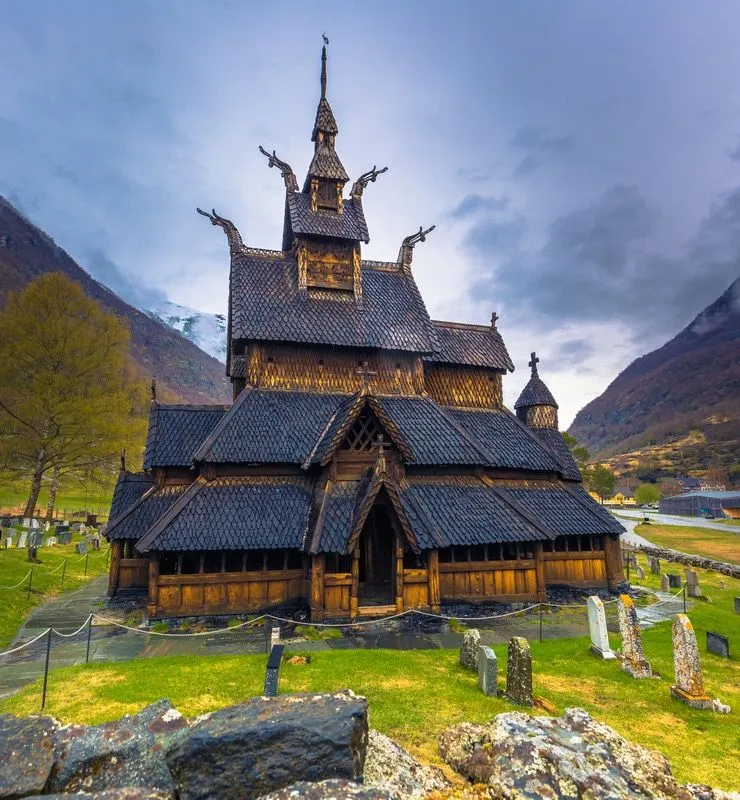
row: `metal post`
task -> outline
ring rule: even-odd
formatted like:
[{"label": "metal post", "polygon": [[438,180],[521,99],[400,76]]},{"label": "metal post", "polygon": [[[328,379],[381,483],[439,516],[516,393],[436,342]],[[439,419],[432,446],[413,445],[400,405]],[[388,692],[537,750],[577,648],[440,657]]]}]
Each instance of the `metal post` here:
[{"label": "metal post", "polygon": [[64,580],[66,571],[66,567],[67,559],[65,559],[63,563],[63,566],[61,580],[61,587],[63,587]]},{"label": "metal post", "polygon": [[33,567],[32,567],[29,574],[29,580],[27,594],[27,599],[30,599],[30,595],[32,583],[33,571]]},{"label": "metal post", "polygon": [[52,632],[52,628],[48,628],[47,643],[43,684],[41,706],[41,710],[43,710],[45,706],[47,690],[48,676],[50,657]]},{"label": "metal post", "polygon": [[539,641],[542,642],[543,640],[543,629],[542,606],[542,602],[539,605]]},{"label": "metal post", "polygon": [[84,575],[86,578],[88,566],[89,552],[85,554],[85,558]]},{"label": "metal post", "polygon": [[88,630],[87,635],[86,658],[85,664],[89,663],[90,650],[91,642],[91,634],[93,618],[93,614],[90,614],[89,619]]}]

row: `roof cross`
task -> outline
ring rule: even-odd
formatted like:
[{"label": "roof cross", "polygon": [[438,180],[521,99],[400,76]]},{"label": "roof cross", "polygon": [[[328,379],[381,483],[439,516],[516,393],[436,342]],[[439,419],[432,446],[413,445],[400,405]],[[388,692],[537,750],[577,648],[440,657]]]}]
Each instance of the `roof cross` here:
[{"label": "roof cross", "polygon": [[531,356],[531,360],[528,365],[531,369],[532,377],[538,376],[538,372],[537,365],[539,363],[540,359],[536,357],[536,353],[532,351]]},{"label": "roof cross", "polygon": [[377,371],[370,370],[368,361],[364,361],[362,365],[355,372],[363,376],[363,382],[364,388],[368,388],[371,376],[377,375]]},{"label": "roof cross", "polygon": [[497,327],[497,321],[499,317],[499,315],[494,311],[491,316],[491,328],[495,330]]}]

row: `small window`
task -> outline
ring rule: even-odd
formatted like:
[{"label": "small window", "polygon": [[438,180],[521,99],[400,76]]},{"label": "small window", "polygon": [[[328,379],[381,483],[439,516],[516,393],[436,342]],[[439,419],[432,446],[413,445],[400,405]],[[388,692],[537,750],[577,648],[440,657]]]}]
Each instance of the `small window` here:
[{"label": "small window", "polygon": [[520,549],[521,557],[525,559],[534,559],[534,550],[533,543],[528,542],[520,545]]},{"label": "small window", "polygon": [[452,560],[452,548],[443,548],[438,551],[438,558],[440,563],[450,563]]},{"label": "small window", "polygon": [[218,551],[209,551],[203,554],[203,573],[220,573],[222,565],[222,554]]},{"label": "small window", "polygon": [[302,569],[303,565],[303,555],[300,551],[296,550],[289,550],[287,556],[287,561],[286,566],[288,570]]},{"label": "small window", "polygon": [[351,568],[352,556],[348,554],[343,554],[332,553],[326,554],[325,567],[325,573],[347,573],[351,572]]},{"label": "small window", "polygon": [[166,553],[160,557],[159,564],[159,570],[161,575],[172,575],[177,574],[177,570],[178,558],[176,554]]},{"label": "small window", "polygon": [[409,548],[404,554],[403,564],[405,569],[424,569],[427,567],[426,558],[426,554],[422,552],[420,553],[416,553]]},{"label": "small window", "polygon": [[453,560],[456,562],[465,562],[469,561],[468,547],[464,546],[455,546],[453,549]]},{"label": "small window", "polygon": [[470,546],[470,560],[474,562],[481,562],[486,561],[486,545],[478,545]]},{"label": "small window", "polygon": [[555,547],[555,552],[567,552],[567,537],[561,536],[556,538],[554,543]]},{"label": "small window", "polygon": [[266,568],[268,571],[273,570],[284,570],[285,554],[284,550],[267,550],[267,561]]},{"label": "small window", "polygon": [[181,574],[197,574],[200,570],[200,557],[198,554],[190,553],[185,553],[182,555]]},{"label": "small window", "polygon": [[258,550],[251,550],[247,552],[246,561],[246,571],[253,572],[262,571],[264,561],[263,556],[263,552]]},{"label": "small window", "polygon": [[224,570],[229,573],[240,572],[242,571],[243,559],[242,553],[237,551],[228,551],[225,555]]},{"label": "small window", "polygon": [[504,543],[504,560],[515,560],[518,558],[519,550],[517,543]]}]

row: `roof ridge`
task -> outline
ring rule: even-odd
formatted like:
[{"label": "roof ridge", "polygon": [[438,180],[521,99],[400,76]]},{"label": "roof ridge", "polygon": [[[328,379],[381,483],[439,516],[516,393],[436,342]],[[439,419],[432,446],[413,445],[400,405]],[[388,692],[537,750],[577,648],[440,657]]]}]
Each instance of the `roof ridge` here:
[{"label": "roof ridge", "polygon": [[[594,518],[599,519],[598,515],[593,511],[593,506],[582,497],[578,492],[574,491],[575,487],[564,482],[563,482],[562,487]],[[604,509],[604,510],[622,530],[622,532],[626,532],[626,530],[622,524],[611,514]],[[602,508],[601,506],[597,506],[598,508]],[[584,488],[581,485],[580,488]]]},{"label": "roof ridge", "polygon": [[443,406],[438,403],[427,396],[422,396],[422,398],[435,408],[441,415],[471,447],[476,452],[484,458],[484,464],[488,465],[492,463],[488,454],[482,450],[457,421],[447,414]]},{"label": "roof ridge", "polygon": [[146,552],[161,533],[165,527],[173,521],[190,501],[207,483],[206,479],[199,476],[173,504],[149,529],[136,543],[136,549],[140,552]]},{"label": "roof ridge", "polygon": [[457,329],[472,330],[484,333],[492,333],[493,331],[490,325],[470,323],[458,322],[432,319],[431,321],[434,326]]},{"label": "roof ridge", "polygon": [[192,405],[186,404],[158,404],[159,410],[176,410],[199,411],[227,411],[232,405],[224,404],[196,404]]},{"label": "roof ridge", "polygon": [[501,405],[500,408],[503,413],[510,418],[515,421],[518,426],[527,433],[527,435],[551,456],[559,468],[562,468],[562,464],[553,451],[538,435],[505,406]]},{"label": "roof ridge", "polygon": [[235,402],[229,408],[194,454],[192,460],[193,462],[206,460],[207,457],[217,437],[236,412],[236,410],[242,406],[255,387],[247,386],[238,396]]},{"label": "roof ridge", "polygon": [[114,519],[107,524],[106,529],[106,536],[109,536],[110,532],[117,528],[121,522],[129,516],[136,509],[141,506],[143,502],[157,492],[162,487],[155,483],[132,504]]},{"label": "roof ridge", "polygon": [[538,530],[545,534],[552,540],[558,537],[548,526],[543,523],[533,514],[523,506],[520,502],[513,498],[505,496],[496,486],[492,485],[491,479],[484,474],[480,474],[480,479],[499,500],[511,508]]}]

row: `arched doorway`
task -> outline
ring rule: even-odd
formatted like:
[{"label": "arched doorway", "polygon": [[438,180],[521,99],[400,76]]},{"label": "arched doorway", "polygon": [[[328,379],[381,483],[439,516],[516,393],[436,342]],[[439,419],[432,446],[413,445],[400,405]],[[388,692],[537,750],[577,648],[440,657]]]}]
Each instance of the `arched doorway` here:
[{"label": "arched doorway", "polygon": [[374,605],[389,605],[395,603],[396,547],[396,527],[394,515],[388,504],[379,499],[369,512],[359,539],[359,579],[358,596],[359,604],[363,606]]}]

